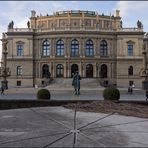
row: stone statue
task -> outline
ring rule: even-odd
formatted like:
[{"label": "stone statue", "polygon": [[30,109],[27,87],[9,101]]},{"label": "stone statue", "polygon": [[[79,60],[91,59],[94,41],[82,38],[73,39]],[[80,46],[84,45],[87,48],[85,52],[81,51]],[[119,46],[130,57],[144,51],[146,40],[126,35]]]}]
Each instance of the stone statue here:
[{"label": "stone statue", "polygon": [[137,28],[141,28],[139,29],[143,28],[143,23],[142,25],[141,21],[138,20],[137,23]]},{"label": "stone statue", "polygon": [[15,22],[11,21],[11,26],[13,30],[14,23]]},{"label": "stone statue", "polygon": [[8,25],[9,30],[10,29],[13,29],[14,23],[12,20]]},{"label": "stone statue", "polygon": [[120,28],[122,28],[122,19],[120,22]]},{"label": "stone statue", "polygon": [[30,22],[28,20],[27,25],[29,29],[30,27]]},{"label": "stone statue", "polygon": [[73,77],[72,86],[74,86],[75,91],[75,95],[80,95],[80,83],[81,77],[78,72],[78,70]]}]

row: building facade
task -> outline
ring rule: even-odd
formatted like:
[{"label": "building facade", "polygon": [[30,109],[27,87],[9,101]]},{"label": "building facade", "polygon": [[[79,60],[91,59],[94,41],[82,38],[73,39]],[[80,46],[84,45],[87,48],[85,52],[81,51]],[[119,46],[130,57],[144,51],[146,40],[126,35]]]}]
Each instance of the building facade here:
[{"label": "building facade", "polygon": [[115,15],[109,16],[91,11],[63,11],[57,12],[52,15],[41,16],[37,16],[35,11],[31,12],[30,21],[27,23],[28,27],[24,28],[15,28],[12,22],[9,24],[7,34],[8,44],[7,67],[10,67],[11,75],[8,79],[9,86],[13,86],[26,87],[43,84],[46,77],[50,75],[53,79],[60,78],[71,78],[76,71],[79,71],[82,78],[96,78],[102,83],[128,87],[128,85],[134,83],[136,87],[141,87],[143,78],[139,74],[142,67],[142,61],[143,59],[142,52],[144,37],[143,27],[123,28],[119,10],[116,10]]}]

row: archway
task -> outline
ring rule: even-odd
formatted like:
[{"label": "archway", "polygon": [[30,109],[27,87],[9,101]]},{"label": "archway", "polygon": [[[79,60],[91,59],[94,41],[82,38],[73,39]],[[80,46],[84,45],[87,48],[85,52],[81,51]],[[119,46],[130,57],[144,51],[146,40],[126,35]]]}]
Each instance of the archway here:
[{"label": "archway", "polygon": [[107,66],[108,65],[105,64],[101,65],[100,73],[99,74],[100,78],[107,78]]},{"label": "archway", "polygon": [[71,77],[73,77],[73,75],[77,72],[75,71],[80,71],[78,69],[78,65],[77,64],[73,64],[71,67]]},{"label": "archway", "polygon": [[92,64],[88,64],[87,66],[86,64],[86,78],[93,78],[93,65]]},{"label": "archway", "polygon": [[49,66],[46,64],[44,64],[42,68],[42,78],[49,78],[50,77]]}]

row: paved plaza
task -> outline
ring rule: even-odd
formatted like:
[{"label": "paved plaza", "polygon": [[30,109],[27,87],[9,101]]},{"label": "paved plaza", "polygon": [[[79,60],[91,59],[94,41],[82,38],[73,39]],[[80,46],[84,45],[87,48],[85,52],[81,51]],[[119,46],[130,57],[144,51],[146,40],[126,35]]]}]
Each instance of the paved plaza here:
[{"label": "paved plaza", "polygon": [[[95,113],[91,113],[77,112],[76,114],[75,131],[74,128],[74,110],[66,109],[62,107],[42,107],[40,108],[36,108],[16,109],[12,110],[0,111],[0,147],[41,147],[45,148],[48,147],[74,147],[72,146],[81,147],[148,147],[148,119],[132,117],[118,115],[113,113],[109,114]],[[74,143],[74,133],[76,133],[76,140]]]},{"label": "paved plaza", "polygon": [[[78,99],[81,100],[103,100],[103,96],[102,95],[104,88],[82,88],[81,91],[81,95],[79,96],[75,96],[74,93],[73,88],[65,88],[67,89],[61,88],[59,89],[55,88],[51,88],[53,89],[49,89],[51,94],[51,100],[74,100]],[[9,89],[5,91],[5,95],[0,94],[0,99],[4,99],[21,100],[36,100],[36,94],[39,89],[42,89],[40,88],[9,88]],[[128,100],[132,101],[136,100],[143,101],[145,100],[145,92],[142,90],[138,89],[134,89],[133,94],[128,94],[126,88],[119,88],[120,92],[120,100]]]}]

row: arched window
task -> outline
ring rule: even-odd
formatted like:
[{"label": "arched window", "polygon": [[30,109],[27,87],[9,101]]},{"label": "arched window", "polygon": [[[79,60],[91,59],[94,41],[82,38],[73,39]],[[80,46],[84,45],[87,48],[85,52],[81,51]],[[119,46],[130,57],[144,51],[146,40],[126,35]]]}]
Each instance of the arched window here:
[{"label": "arched window", "polygon": [[129,76],[133,76],[133,66],[129,66],[128,70],[128,74]]},{"label": "arched window", "polygon": [[64,44],[63,39],[62,41],[61,39],[57,41],[56,48],[56,55],[59,56],[64,56]]},{"label": "arched window", "polygon": [[49,76],[49,66],[46,64],[44,64],[42,68],[42,78],[48,78]]},{"label": "arched window", "polygon": [[18,77],[20,75],[22,75],[22,66],[17,66],[17,73]]},{"label": "arched window", "polygon": [[71,56],[78,56],[79,54],[79,43],[75,38],[73,41],[72,39],[71,46]]},{"label": "arched window", "polygon": [[93,56],[94,55],[94,51],[93,42],[92,40],[88,40],[86,43],[86,56]]},{"label": "arched window", "polygon": [[62,64],[58,64],[56,67],[56,76],[59,77],[63,77],[64,73],[64,69]]},{"label": "arched window", "polygon": [[42,45],[42,55],[45,56],[49,56],[50,54],[50,44],[48,40],[45,40]]},{"label": "arched window", "polygon": [[102,40],[100,44],[100,56],[107,56],[108,54],[108,52],[107,49],[108,51],[107,46],[107,42],[104,40]]}]

